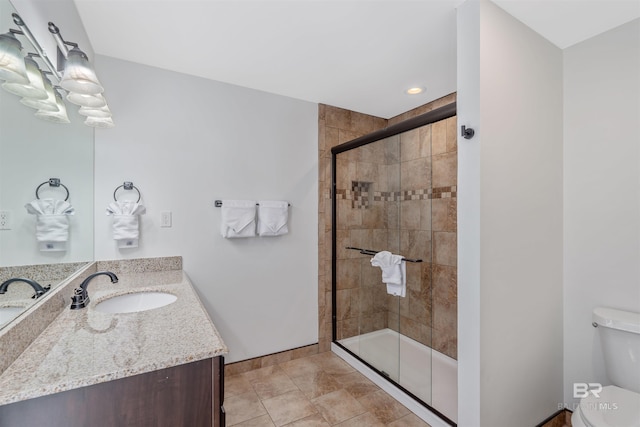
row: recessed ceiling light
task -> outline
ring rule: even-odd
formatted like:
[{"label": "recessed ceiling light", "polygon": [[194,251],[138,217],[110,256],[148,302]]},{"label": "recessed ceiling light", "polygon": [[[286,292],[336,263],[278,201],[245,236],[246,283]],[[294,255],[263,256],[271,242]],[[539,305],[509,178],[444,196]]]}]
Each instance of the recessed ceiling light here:
[{"label": "recessed ceiling light", "polygon": [[411,87],[405,91],[406,94],[411,95],[416,95],[421,93],[426,89],[423,87]]}]

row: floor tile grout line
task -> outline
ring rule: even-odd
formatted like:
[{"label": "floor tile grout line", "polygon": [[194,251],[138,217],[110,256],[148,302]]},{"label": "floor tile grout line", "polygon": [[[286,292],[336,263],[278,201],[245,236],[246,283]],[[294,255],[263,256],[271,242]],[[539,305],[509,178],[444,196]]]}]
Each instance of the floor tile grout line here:
[{"label": "floor tile grout line", "polygon": [[[275,398],[284,394],[295,391],[301,395],[307,403],[314,407],[315,413],[295,420],[290,421],[287,425],[317,414],[328,424],[332,425],[330,421],[326,419],[318,407],[312,400],[320,398],[334,392],[343,390],[362,405],[361,399],[371,394],[384,390],[378,389],[367,393],[359,397],[355,396],[347,390],[347,386],[339,382],[340,388],[312,398],[307,396],[293,379],[302,377],[306,375],[314,375],[321,372],[335,380],[339,376],[345,376],[356,373],[358,371],[348,368],[347,373],[341,374],[328,372],[325,365],[311,359],[327,359],[331,361],[338,361],[337,365],[351,368],[350,366],[336,357],[317,354],[303,358],[277,363],[273,365],[234,375],[234,377],[243,377],[248,383],[252,392],[255,394],[259,401],[265,413],[233,425],[242,424],[261,417],[267,415],[272,423],[277,426],[275,421],[265,405],[264,401],[270,399]],[[292,383],[295,389],[286,391],[264,399],[260,397],[257,389],[254,383],[259,383],[261,378],[265,379],[272,375],[273,373],[266,374],[263,378],[260,374],[252,380],[248,379],[246,374],[260,370],[260,369],[270,368],[275,371],[283,373],[286,378]],[[302,360],[306,359],[311,363],[319,370],[317,371],[295,376],[291,374],[284,368],[280,365],[298,360]],[[369,414],[385,425],[395,422],[407,416],[408,414],[403,415],[398,418],[385,423],[363,405],[364,412],[353,416],[334,425],[340,424],[362,415]],[[409,410],[404,405],[400,405],[407,410]],[[385,391],[384,395],[389,395]]]}]

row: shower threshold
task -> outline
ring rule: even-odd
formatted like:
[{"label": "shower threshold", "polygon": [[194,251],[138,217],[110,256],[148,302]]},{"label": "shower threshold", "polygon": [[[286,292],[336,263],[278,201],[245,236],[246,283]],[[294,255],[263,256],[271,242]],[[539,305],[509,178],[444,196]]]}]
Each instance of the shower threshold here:
[{"label": "shower threshold", "polygon": [[[397,375],[385,376],[381,375],[379,370],[364,362],[358,357],[357,340],[372,341],[384,345],[386,340],[394,333],[397,341],[398,334],[388,329],[384,329],[356,337],[344,339],[337,343],[332,343],[332,351],[418,416],[433,427],[446,427],[454,425],[457,419],[457,361],[449,357],[416,342],[407,337],[400,335],[404,347],[403,354],[406,375],[400,375],[399,382],[405,386],[409,392],[397,385],[398,380]],[[432,371],[430,376],[430,384],[426,385],[415,383],[415,379],[421,376],[410,373],[420,368],[416,361],[421,359],[423,364],[432,358]],[[426,352],[430,353],[421,358],[416,352]],[[422,403],[419,399],[432,405],[434,410]],[[378,354],[384,353],[384,348],[390,348],[386,344]],[[377,361],[376,367],[385,366]]]}]

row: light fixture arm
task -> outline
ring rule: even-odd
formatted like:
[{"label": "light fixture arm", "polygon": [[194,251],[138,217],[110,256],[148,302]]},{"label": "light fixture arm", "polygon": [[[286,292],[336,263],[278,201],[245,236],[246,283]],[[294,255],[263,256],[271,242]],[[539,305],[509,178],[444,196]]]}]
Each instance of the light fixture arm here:
[{"label": "light fixture arm", "polygon": [[64,57],[67,58],[69,49],[66,47],[69,46],[77,48],[79,47],[78,43],[66,41],[61,36],[59,28],[52,22],[49,22],[48,25],[49,32],[51,33]]},{"label": "light fixture arm", "polygon": [[10,30],[13,32],[24,35],[35,49],[37,54],[42,60],[46,66],[57,79],[59,80],[61,76],[57,71],[55,67],[44,51],[31,32],[22,19],[17,13],[13,13],[12,15],[14,23],[20,28],[20,33],[14,30]]}]

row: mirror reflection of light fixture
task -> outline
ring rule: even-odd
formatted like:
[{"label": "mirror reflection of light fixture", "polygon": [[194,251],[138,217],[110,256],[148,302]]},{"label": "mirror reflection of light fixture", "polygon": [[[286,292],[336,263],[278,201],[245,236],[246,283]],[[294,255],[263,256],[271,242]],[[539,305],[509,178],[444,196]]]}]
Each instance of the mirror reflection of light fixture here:
[{"label": "mirror reflection of light fixture", "polygon": [[55,95],[57,106],[57,111],[53,111],[39,110],[35,113],[35,116],[41,119],[52,122],[57,123],[70,123],[67,113],[65,104],[61,96],[56,89],[52,91],[56,94]]},{"label": "mirror reflection of light fixture", "polygon": [[8,33],[0,34],[0,79],[10,82],[28,84],[29,82],[25,65],[24,59],[21,53],[22,47],[21,43],[15,36],[13,31],[9,31]]},{"label": "mirror reflection of light fixture", "polygon": [[42,75],[37,63],[32,59],[31,54],[23,59],[25,63],[27,75],[29,79],[29,83],[27,84],[8,82],[2,84],[3,89],[9,92],[22,97],[37,99],[47,99],[47,94],[43,80]]},{"label": "mirror reflection of light fixture", "polygon": [[20,101],[22,104],[27,106],[38,110],[54,112],[58,110],[56,98],[51,81],[47,77],[44,72],[41,72],[43,80],[45,90],[47,95],[47,99],[22,98]]}]

